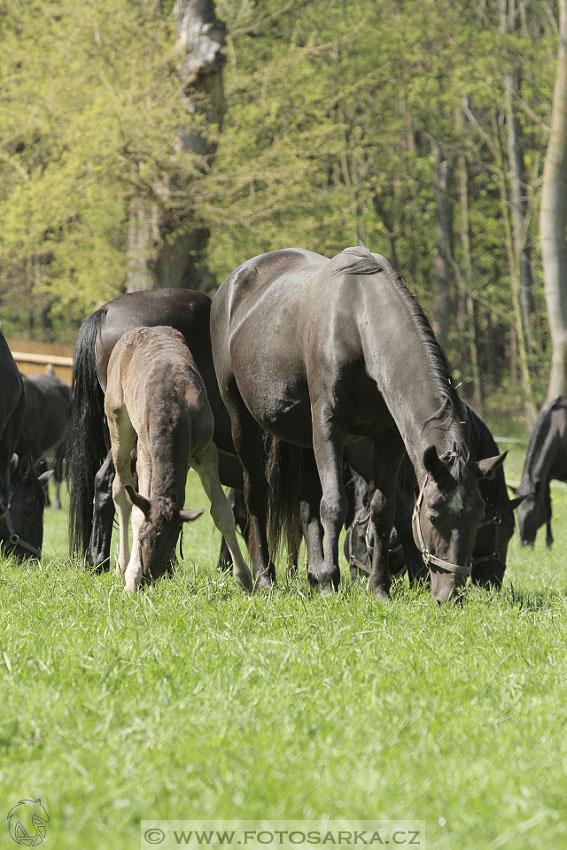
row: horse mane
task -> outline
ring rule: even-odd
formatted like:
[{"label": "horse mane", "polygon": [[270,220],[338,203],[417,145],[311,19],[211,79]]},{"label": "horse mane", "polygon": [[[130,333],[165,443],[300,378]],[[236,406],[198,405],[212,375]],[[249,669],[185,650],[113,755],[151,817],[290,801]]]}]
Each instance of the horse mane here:
[{"label": "horse mane", "polygon": [[538,415],[528,442],[528,444],[522,479],[526,478],[531,482],[531,476],[533,471],[533,467],[550,429],[550,418],[553,411],[563,408],[567,410],[567,399],[563,396],[559,396],[554,399],[544,404],[541,409]]},{"label": "horse mane", "polygon": [[395,288],[413,320],[419,336],[423,344],[427,359],[436,382],[441,403],[436,413],[425,422],[424,426],[433,419],[440,420],[441,427],[449,432],[452,439],[452,473],[456,479],[461,480],[470,458],[470,450],[462,429],[456,428],[456,422],[464,424],[464,414],[460,398],[454,386],[446,357],[421,306],[408,289],[402,278],[383,257],[371,253],[362,242],[359,247],[346,249],[343,253],[355,256],[353,260],[335,270],[334,274],[361,275],[370,275],[382,272],[386,275],[388,280]]}]

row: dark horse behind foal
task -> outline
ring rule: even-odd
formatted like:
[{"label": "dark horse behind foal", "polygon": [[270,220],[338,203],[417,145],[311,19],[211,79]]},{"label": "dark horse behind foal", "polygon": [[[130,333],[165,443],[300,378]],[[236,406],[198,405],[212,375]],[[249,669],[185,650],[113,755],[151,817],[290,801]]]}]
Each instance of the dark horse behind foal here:
[{"label": "dark horse behind foal", "polygon": [[346,497],[342,477],[344,445],[367,437],[374,445],[374,491],[371,506],[375,542],[370,584],[375,594],[386,599],[390,586],[388,551],[399,468],[406,449],[418,478],[419,494],[414,517],[414,534],[429,567],[434,597],[445,600],[470,574],[474,536],[484,510],[476,479],[501,463],[501,457],[477,463],[472,460],[463,427],[461,404],[452,384],[446,360],[420,307],[385,258],[361,248],[349,248],[332,259],[296,248],[267,253],[247,261],[228,276],[212,300],[211,328],[214,362],[221,393],[230,414],[235,447],[244,469],[244,490],[255,546],[254,571],[260,582],[269,584],[276,574],[269,550],[265,511],[269,488],[264,467],[263,430],[285,442],[288,457],[295,447],[313,449],[321,490],[301,491],[301,482],[313,481],[313,474],[293,477],[291,464],[279,478],[278,490],[272,490],[273,509],[302,500],[302,522],[309,530],[307,541],[310,581],[328,593],[339,583],[338,538],[346,512]]},{"label": "dark horse behind foal", "polygon": [[560,396],[542,406],[537,418],[529,440],[521,481],[517,491],[518,496],[523,496],[524,500],[518,509],[518,517],[520,538],[523,545],[534,545],[538,529],[544,524],[546,525],[546,543],[549,548],[553,541],[551,526],[551,507],[550,484],[551,479],[567,481],[567,398]]},{"label": "dark horse behind foal", "polygon": [[[128,293],[109,302],[86,317],[79,330],[75,344],[71,395],[72,399],[68,441],[67,466],[70,494],[69,530],[71,553],[86,558],[90,564],[108,566],[114,507],[111,490],[114,471],[109,451],[109,437],[104,412],[104,398],[108,362],[114,346],[124,333],[134,328],[160,325],[172,327],[180,331],[191,351],[205,385],[215,424],[214,440],[220,451],[233,452],[229,419],[220,397],[212,362],[209,323],[210,319],[211,297],[202,292],[179,289],[160,289]],[[240,479],[240,465],[235,457],[221,456],[221,481],[237,487]],[[231,477],[234,469],[237,478]]]}]

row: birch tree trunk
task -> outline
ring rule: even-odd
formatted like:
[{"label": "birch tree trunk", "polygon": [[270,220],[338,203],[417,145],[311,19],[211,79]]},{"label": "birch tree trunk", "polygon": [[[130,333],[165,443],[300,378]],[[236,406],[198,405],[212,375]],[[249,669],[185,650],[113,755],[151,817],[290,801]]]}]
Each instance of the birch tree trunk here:
[{"label": "birch tree trunk", "polygon": [[[130,201],[128,243],[128,291],[158,287],[180,287],[206,290],[214,288],[215,282],[206,265],[206,251],[210,233],[204,223],[196,220],[188,204],[183,216],[186,224],[180,228],[176,226],[174,236],[166,209],[172,195],[190,197],[191,179],[182,183],[174,178],[166,184],[154,186],[155,200],[135,193]],[[176,140],[177,149],[194,153],[200,171],[210,169],[216,150],[216,132],[221,128],[225,107],[222,75],[225,26],[216,18],[213,0],[176,0],[174,8],[178,33],[178,48],[181,54],[177,70],[182,86],[182,97],[188,118],[187,126],[179,128]],[[204,130],[199,129],[195,117],[204,119]]]},{"label": "birch tree trunk", "polygon": [[559,45],[552,107],[551,126],[543,173],[543,184],[540,217],[540,230],[546,301],[551,333],[552,349],[552,359],[548,393],[548,400],[567,393],[567,88],[567,0],[559,0]]}]

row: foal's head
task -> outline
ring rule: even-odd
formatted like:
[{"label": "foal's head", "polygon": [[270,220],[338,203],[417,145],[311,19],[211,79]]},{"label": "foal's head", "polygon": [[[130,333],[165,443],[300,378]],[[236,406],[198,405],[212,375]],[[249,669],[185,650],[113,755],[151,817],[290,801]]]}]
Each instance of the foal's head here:
[{"label": "foal's head", "polygon": [[139,540],[142,568],[142,576],[147,581],[154,581],[162,576],[166,570],[180,534],[183,522],[194,521],[204,513],[203,509],[195,510],[179,509],[174,503],[162,498],[151,501],[127,485],[126,492],[132,504],[140,509],[144,515],[144,520],[139,529]]}]

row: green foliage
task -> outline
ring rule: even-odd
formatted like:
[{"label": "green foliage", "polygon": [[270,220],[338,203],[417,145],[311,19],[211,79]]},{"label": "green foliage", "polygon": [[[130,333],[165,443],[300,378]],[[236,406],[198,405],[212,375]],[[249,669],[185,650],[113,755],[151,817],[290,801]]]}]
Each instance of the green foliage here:
[{"label": "green foliage", "polygon": [[[126,255],[125,249],[129,204],[133,192],[152,195],[156,182],[169,172],[195,169],[192,159],[175,150],[175,132],[182,119],[187,123],[180,96],[180,83],[175,74],[173,18],[163,16],[154,3],[117,3],[104,0],[82,4],[67,2],[26,3],[14,0],[3,4],[2,45],[5,101],[3,107],[4,122],[0,132],[0,169],[3,177],[0,193],[0,248],[4,281],[52,305],[51,314],[81,316],[98,302],[114,296],[124,287]],[[21,280],[22,270],[29,280]]]},{"label": "green foliage", "polygon": [[[208,262],[218,281],[242,261],[263,251],[296,244],[331,255],[360,240],[392,260],[430,313],[437,246],[435,149],[452,161],[467,157],[472,261],[472,293],[477,309],[479,360],[490,391],[510,375],[515,382],[515,345],[507,236],[510,191],[504,87],[506,69],[519,74],[515,104],[523,140],[529,208],[525,226],[534,264],[533,368],[545,377],[547,334],[537,237],[537,210],[553,78],[557,27],[544,0],[519,2],[516,27],[502,33],[499,5],[441,0],[262,0],[216,0],[216,14],[227,26],[224,78],[226,114],[212,168],[177,150],[175,139],[179,125],[205,120],[184,112],[172,4],[100,0],[82,4],[4,0],[1,6],[3,121],[0,131],[0,290],[4,322],[29,309],[30,297],[55,320],[73,327],[88,309],[125,289],[128,224],[135,213],[132,197],[165,204],[169,238],[196,220],[207,223],[211,232]],[[456,238],[449,360],[466,383],[472,377],[460,279],[465,257]],[[156,195],[157,186],[186,186],[191,175],[191,189]],[[455,205],[455,233],[460,217]]]}]

